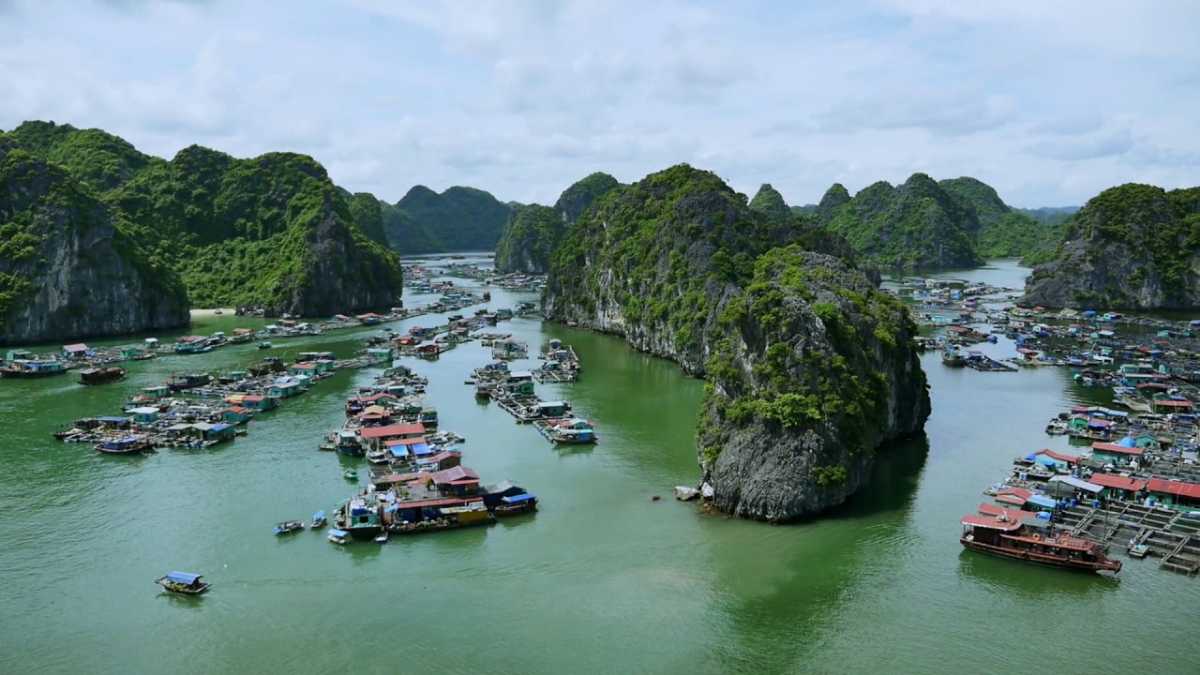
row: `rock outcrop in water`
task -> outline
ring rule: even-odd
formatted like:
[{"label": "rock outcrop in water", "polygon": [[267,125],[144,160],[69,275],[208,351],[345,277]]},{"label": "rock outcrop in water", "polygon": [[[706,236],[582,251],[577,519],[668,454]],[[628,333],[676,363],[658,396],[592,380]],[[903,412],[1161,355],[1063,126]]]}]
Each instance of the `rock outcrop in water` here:
[{"label": "rock outcrop in water", "polygon": [[1151,185],[1126,184],[1106,190],[1092,199],[1067,222],[1065,238],[1052,261],[1036,268],[1028,280],[1021,304],[1029,306],[1117,309],[1191,309],[1200,307],[1200,187],[1167,191]]},{"label": "rock outcrop in water", "polygon": [[791,520],[839,504],[860,485],[880,444],[921,430],[930,408],[924,378],[911,341],[916,330],[902,305],[877,289],[864,273],[829,253],[846,250],[844,242],[797,219],[780,222],[755,209],[714,175],[681,164],[615,191],[582,215],[554,254],[543,307],[548,317],[623,336],[635,348],[675,360],[687,372],[709,378],[711,385],[700,423],[700,465],[716,491],[715,505],[739,516],[776,521]]},{"label": "rock outcrop in water", "polygon": [[36,158],[0,134],[0,345],[114,335],[187,326],[189,317],[186,292],[176,273],[151,259],[110,208],[63,168]]},{"label": "rock outcrop in water", "polygon": [[[359,227],[344,191],[335,187],[322,166],[310,157],[291,153],[269,153],[253,159],[240,159],[196,145],[183,149],[170,161],[142,154],[126,142],[103,132],[44,122],[27,122],[6,135],[28,152],[69,172],[88,192],[108,206],[148,258],[174,270],[182,278],[193,306],[259,305],[272,314],[287,313],[310,316],[393,306],[400,297],[402,279],[398,258]],[[367,223],[379,238],[378,222]]]}]

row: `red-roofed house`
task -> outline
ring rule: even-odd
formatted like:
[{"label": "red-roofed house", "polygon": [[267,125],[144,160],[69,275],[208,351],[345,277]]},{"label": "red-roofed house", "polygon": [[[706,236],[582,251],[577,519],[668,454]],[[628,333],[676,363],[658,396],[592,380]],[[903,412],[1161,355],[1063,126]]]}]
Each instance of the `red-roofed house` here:
[{"label": "red-roofed house", "polygon": [[1169,505],[1194,507],[1200,505],[1200,484],[1156,478],[1151,478],[1147,484],[1147,490],[1156,498]]},{"label": "red-roofed house", "polygon": [[1102,486],[1104,490],[1100,494],[1106,498],[1132,500],[1136,499],[1139,491],[1146,487],[1147,481],[1119,475],[1102,473],[1097,472],[1092,474],[1087,480],[1092,483]]},{"label": "red-roofed house", "polygon": [[477,493],[479,486],[479,475],[472,469],[460,465],[434,473],[431,477],[432,481],[443,494],[452,494],[458,496],[464,496]]},{"label": "red-roofed house", "polygon": [[413,424],[394,424],[381,426],[365,427],[359,430],[359,435],[373,449],[382,449],[386,441],[399,439],[416,438],[424,435],[425,427],[419,423]]},{"label": "red-roofed house", "polygon": [[1128,462],[1133,460],[1140,459],[1144,452],[1143,448],[1131,447],[1127,447],[1119,444],[1104,442],[1094,442],[1091,447],[1093,459],[1098,461],[1113,462]]}]

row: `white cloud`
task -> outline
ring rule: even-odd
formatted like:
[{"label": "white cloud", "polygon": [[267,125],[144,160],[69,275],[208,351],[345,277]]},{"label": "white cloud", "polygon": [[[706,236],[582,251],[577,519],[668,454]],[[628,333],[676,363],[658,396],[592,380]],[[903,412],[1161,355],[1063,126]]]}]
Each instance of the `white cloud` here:
[{"label": "white cloud", "polygon": [[1018,205],[1079,203],[1105,187],[1131,179],[1173,186],[1196,183],[1198,87],[1200,56],[1191,33],[1200,22],[1200,4],[948,3],[919,0],[882,0],[870,6],[805,8],[787,3],[721,4],[574,1],[396,3],[372,0],[327,3],[137,2],[62,3],[0,0],[0,129],[28,119],[48,119],[111,130],[148,152],[168,156],[194,142],[244,156],[280,149],[312,154],[346,187],[397,200],[416,182],[439,189],[464,183],[490,190],[502,199],[551,202],[565,185],[597,169],[628,181],[684,160],[715,171],[744,192],[770,181],[794,204],[815,201],[834,180],[854,190],[881,179],[899,183],[916,170],[940,177],[975,174]]}]

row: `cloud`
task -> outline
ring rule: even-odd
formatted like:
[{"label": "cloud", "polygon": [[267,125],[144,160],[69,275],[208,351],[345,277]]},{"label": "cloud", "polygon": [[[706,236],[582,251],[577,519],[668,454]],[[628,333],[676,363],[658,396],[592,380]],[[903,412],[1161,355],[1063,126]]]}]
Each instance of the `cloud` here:
[{"label": "cloud", "polygon": [[485,3],[348,0],[339,3],[87,2],[0,0],[0,129],[37,117],[111,130],[148,152],[167,157],[195,142],[241,156],[286,149],[313,155],[349,190],[370,190],[393,202],[418,182],[440,190],[455,184],[474,184],[508,200],[552,202],[566,185],[595,170],[607,170],[625,182],[682,161],[713,170],[746,193],[769,181],[795,203],[814,202],[834,180],[854,190],[877,180],[901,181],[916,170],[939,176],[975,175],[995,186],[1007,200],[1020,205],[1078,203],[1113,183],[1134,179],[1174,186],[1194,182],[1200,88],[1186,86],[1200,71],[1200,54],[1191,44],[1200,4],[1113,5],[1097,12],[1079,3],[947,3],[905,0],[816,7],[762,1],[738,6],[668,0],[662,2],[538,0]]}]

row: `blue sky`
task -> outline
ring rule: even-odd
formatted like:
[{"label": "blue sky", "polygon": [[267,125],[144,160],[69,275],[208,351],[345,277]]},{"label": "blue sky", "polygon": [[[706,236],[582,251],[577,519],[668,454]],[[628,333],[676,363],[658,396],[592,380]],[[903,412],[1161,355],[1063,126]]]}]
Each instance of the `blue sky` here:
[{"label": "blue sky", "polygon": [[815,202],[834,180],[856,191],[877,180],[900,182],[916,170],[939,178],[973,175],[993,185],[1008,202],[1022,206],[1079,204],[1106,187],[1132,180],[1174,187],[1200,185],[1200,2],[946,2],[897,0],[857,3],[750,2],[393,2],[382,0],[272,3],[0,0],[0,129],[30,118],[112,130],[147,152],[167,157],[193,142],[245,157],[279,149],[309,153],[324,164],[338,184],[395,201],[417,182],[439,190],[455,184],[481,187],[506,200],[551,202],[570,182],[599,169],[627,182],[681,161],[714,171],[744,193],[770,181],[792,203]]}]

